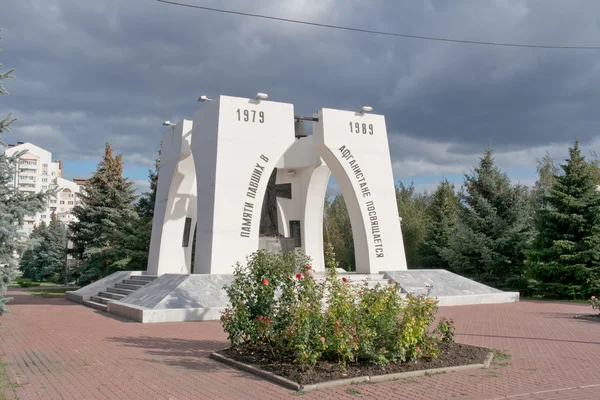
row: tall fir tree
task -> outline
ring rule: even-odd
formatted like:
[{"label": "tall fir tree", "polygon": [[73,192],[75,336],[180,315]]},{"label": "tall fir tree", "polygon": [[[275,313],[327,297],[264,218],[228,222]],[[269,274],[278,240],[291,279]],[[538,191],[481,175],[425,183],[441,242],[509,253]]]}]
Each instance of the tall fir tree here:
[{"label": "tall fir tree", "polygon": [[35,227],[28,239],[28,249],[24,252],[20,262],[20,269],[23,273],[23,277],[31,279],[35,281],[58,281],[63,275],[66,259],[65,244],[66,246],[66,229],[63,223],[57,220],[55,213],[51,214],[51,222],[47,225],[42,221],[39,225]]},{"label": "tall fir tree", "polygon": [[48,227],[48,233],[44,242],[43,242],[41,254],[45,259],[47,264],[47,268],[52,271],[54,280],[57,282],[65,282],[65,268],[67,268],[66,253],[67,228],[64,223],[60,222],[57,218],[56,213],[51,213],[51,220]]},{"label": "tall fir tree", "polygon": [[40,270],[41,268],[41,263],[40,250],[42,243],[47,236],[48,227],[44,221],[34,227],[26,242],[27,247],[23,254],[19,262],[19,268],[24,278],[30,279],[35,281],[39,281],[43,280],[42,274]]},{"label": "tall fir tree", "polygon": [[441,252],[453,271],[465,276],[501,289],[510,289],[525,290],[527,282],[524,276],[524,252],[530,243],[532,234],[532,221],[531,204],[526,187],[519,184],[513,185],[507,175],[496,166],[492,154],[492,150],[488,148],[471,174],[466,174],[463,189],[459,195],[461,203],[458,228],[448,247]]},{"label": "tall fir tree", "polygon": [[536,288],[539,295],[551,298],[587,298],[600,288],[600,194],[596,191],[597,186],[594,174],[594,166],[582,156],[577,141],[574,146],[569,148],[569,157],[564,165],[559,165],[563,173],[554,175],[555,183],[545,196],[541,206],[537,211],[537,233],[532,250],[528,254],[528,268],[530,276],[537,282]]},{"label": "tall fir tree", "polygon": [[138,252],[127,248],[137,239],[134,224],[138,221],[138,216],[133,204],[136,196],[131,182],[122,176],[123,168],[121,155],[115,156],[111,147],[107,142],[103,158],[94,174],[88,181],[80,194],[81,204],[73,209],[73,213],[78,221],[71,224],[70,228],[73,240],[73,248],[72,253],[81,259],[82,263],[79,272],[79,284],[85,284],[103,277],[115,271],[129,268],[133,256]]},{"label": "tall fir tree", "polygon": [[543,158],[537,160],[537,169],[538,179],[534,185],[532,192],[532,197],[534,209],[541,208],[545,196],[547,195],[554,184],[557,176],[559,172],[559,168],[554,161],[548,152],[546,152]]},{"label": "tall fir tree", "polygon": [[422,268],[422,263],[420,249],[425,241],[429,224],[429,219],[427,211],[429,200],[429,196],[426,194],[416,193],[415,188],[413,183],[406,187],[401,181],[396,188],[396,197],[399,215],[401,218],[402,233],[408,268]]},{"label": "tall fir tree", "polygon": [[[0,315],[8,311],[7,304],[9,298],[4,297],[9,283],[15,276],[17,264],[15,256],[22,246],[22,238],[19,232],[19,227],[23,225],[23,219],[25,215],[31,215],[44,209],[47,194],[43,193],[26,194],[20,192],[14,183],[15,172],[18,167],[22,152],[9,157],[3,150],[0,156]],[[10,113],[4,117],[0,117],[0,135],[10,130],[10,124],[15,121]],[[3,79],[12,78],[11,74],[12,70],[0,74],[0,94],[4,95],[8,94],[2,83]],[[0,148],[5,147],[0,137]]]},{"label": "tall fir tree", "polygon": [[425,241],[420,250],[423,268],[431,268],[451,270],[453,268],[442,255],[442,251],[450,247],[450,243],[456,232],[458,224],[459,200],[455,190],[455,186],[444,179],[438,186],[436,190],[432,195],[431,202],[426,210],[430,221],[427,230]]}]

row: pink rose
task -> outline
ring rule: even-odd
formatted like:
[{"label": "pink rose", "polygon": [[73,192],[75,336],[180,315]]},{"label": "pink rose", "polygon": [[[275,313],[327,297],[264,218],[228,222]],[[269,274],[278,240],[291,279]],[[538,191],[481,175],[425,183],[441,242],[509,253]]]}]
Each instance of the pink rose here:
[{"label": "pink rose", "polygon": [[343,277],[342,280],[343,282],[347,282],[347,278],[345,277]]},{"label": "pink rose", "polygon": [[303,276],[299,273],[297,273],[296,276],[297,279],[301,279],[302,277]]},{"label": "pink rose", "polygon": [[591,296],[591,300],[595,300],[597,298],[595,296]]},{"label": "pink rose", "polygon": [[320,339],[322,343],[325,343],[325,339],[326,338],[322,337]]}]

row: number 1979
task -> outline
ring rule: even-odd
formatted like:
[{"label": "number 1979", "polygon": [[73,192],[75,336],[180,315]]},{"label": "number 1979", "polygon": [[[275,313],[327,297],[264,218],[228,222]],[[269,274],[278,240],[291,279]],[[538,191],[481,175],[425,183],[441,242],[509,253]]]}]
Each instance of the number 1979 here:
[{"label": "number 1979", "polygon": [[265,115],[263,111],[258,112],[258,114],[256,110],[241,109],[237,109],[237,111],[238,121],[251,122],[255,122],[264,123]]},{"label": "number 1979", "polygon": [[359,133],[373,135],[374,133],[374,129],[373,124],[369,124],[356,122],[349,122],[350,130],[351,133]]}]

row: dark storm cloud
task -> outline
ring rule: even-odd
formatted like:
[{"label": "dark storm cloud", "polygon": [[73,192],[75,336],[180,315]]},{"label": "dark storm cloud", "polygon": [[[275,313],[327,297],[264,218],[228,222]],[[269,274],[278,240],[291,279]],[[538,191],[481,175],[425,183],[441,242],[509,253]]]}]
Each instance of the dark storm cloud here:
[{"label": "dark storm cloud", "polygon": [[[309,114],[320,107],[356,109],[367,104],[386,115],[397,174],[432,173],[463,168],[491,141],[502,159],[511,160],[510,154],[521,154],[530,165],[545,145],[570,142],[576,136],[584,143],[593,144],[600,116],[600,51],[544,50],[474,46],[374,36],[223,15],[161,4],[151,0],[124,0],[85,2],[73,0],[23,0],[2,5],[4,35],[2,59],[5,65],[17,68],[17,79],[6,84],[12,96],[3,98],[3,107],[14,110],[20,118],[11,135],[16,140],[34,140],[63,158],[96,158],[105,141],[109,141],[132,162],[149,166],[155,156],[163,121],[192,117],[199,94],[251,96],[258,91],[267,92],[273,100],[295,103],[298,114]],[[363,28],[464,39],[547,44],[600,45],[598,22],[600,3],[585,1],[520,1],[516,0],[398,1],[320,0],[206,1],[188,0],[192,3]]]}]

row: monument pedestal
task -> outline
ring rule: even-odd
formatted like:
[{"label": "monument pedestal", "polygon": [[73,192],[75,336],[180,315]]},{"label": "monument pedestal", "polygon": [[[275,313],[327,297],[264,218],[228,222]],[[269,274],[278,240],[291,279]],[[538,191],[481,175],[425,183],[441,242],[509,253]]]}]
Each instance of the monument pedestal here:
[{"label": "monument pedestal", "polygon": [[287,252],[291,252],[295,250],[295,238],[277,237],[260,236],[259,239],[259,250],[264,250],[275,253]]}]

